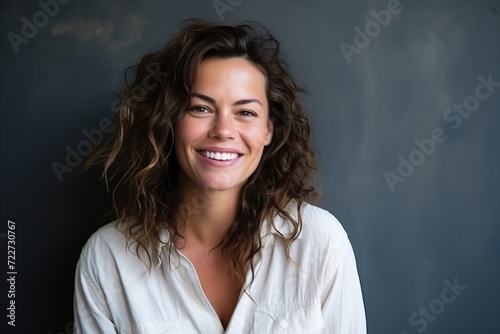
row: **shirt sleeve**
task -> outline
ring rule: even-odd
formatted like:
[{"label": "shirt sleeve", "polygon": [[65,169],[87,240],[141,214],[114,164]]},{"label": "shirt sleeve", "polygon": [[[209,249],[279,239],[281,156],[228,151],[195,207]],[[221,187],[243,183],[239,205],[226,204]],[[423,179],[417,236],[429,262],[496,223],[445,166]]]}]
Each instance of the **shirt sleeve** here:
[{"label": "shirt sleeve", "polygon": [[339,260],[334,261],[335,265],[325,279],[322,296],[322,311],[324,324],[323,333],[348,334],[366,334],[366,321],[364,305],[354,252],[350,243],[346,235],[341,253],[334,256]]},{"label": "shirt sleeve", "polygon": [[74,307],[74,333],[78,334],[97,333],[117,333],[116,329],[111,319],[110,313],[105,300],[104,295],[96,283],[92,280],[84,263],[81,258],[77,265],[75,280]]}]

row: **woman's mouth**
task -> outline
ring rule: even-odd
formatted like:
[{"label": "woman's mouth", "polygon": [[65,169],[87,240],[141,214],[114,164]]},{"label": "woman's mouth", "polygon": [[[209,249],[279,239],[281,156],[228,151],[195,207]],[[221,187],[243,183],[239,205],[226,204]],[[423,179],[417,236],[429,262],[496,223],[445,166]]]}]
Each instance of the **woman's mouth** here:
[{"label": "woman's mouth", "polygon": [[200,154],[205,157],[213,160],[222,161],[229,161],[237,159],[240,155],[241,154],[235,153],[223,152],[203,151],[199,151]]}]

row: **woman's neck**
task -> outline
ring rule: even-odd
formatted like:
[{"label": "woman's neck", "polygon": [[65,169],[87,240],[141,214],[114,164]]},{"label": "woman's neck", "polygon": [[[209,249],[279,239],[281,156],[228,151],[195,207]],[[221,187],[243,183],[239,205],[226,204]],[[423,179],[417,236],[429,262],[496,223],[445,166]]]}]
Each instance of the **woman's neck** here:
[{"label": "woman's neck", "polygon": [[238,200],[239,196],[237,190],[232,190],[218,191],[206,189],[191,185],[187,186],[180,186],[180,205],[178,217],[180,224],[180,232],[184,235],[186,243],[194,244],[212,249],[221,244],[231,228],[235,220]]}]

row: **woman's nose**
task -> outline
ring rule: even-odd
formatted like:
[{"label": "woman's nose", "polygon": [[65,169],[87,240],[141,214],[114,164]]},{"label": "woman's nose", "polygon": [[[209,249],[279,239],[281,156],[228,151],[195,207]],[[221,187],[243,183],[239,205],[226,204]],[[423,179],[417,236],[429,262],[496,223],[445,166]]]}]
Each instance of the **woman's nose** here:
[{"label": "woman's nose", "polygon": [[214,118],[212,126],[209,133],[209,137],[221,140],[224,139],[235,139],[235,126],[234,121],[231,116],[232,116],[230,112],[218,112]]}]

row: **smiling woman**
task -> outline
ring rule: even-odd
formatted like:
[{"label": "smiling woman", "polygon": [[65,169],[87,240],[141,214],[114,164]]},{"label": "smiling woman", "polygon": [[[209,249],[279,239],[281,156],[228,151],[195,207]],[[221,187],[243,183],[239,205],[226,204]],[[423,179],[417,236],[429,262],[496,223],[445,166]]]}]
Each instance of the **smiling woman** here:
[{"label": "smiling woman", "polygon": [[[280,55],[278,42],[260,25],[225,26],[201,21],[190,21],[159,51],[146,55],[135,68],[134,80],[128,85],[116,119],[115,133],[89,163],[103,163],[105,179],[112,183],[116,220],[98,230],[85,245],[77,267],[75,290],[75,328],[78,333],[366,333],[362,295],[352,248],[342,226],[331,214],[307,203],[315,193],[309,181],[316,164],[309,140],[310,130],[309,123],[297,98],[299,91]],[[165,80],[151,89],[139,89],[152,82],[162,73]]]},{"label": "smiling woman", "polygon": [[192,90],[190,106],[181,116],[174,128],[176,134],[175,151],[180,167],[180,182],[184,183],[187,178],[195,183],[187,187],[179,187],[183,189],[197,187],[223,191],[225,197],[235,199],[244,183],[256,169],[265,147],[271,142],[273,126],[269,114],[265,87],[266,83],[265,77],[252,63],[242,58],[218,58],[214,57],[201,61]]}]

